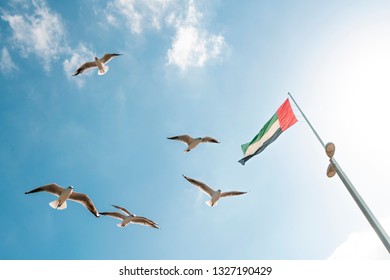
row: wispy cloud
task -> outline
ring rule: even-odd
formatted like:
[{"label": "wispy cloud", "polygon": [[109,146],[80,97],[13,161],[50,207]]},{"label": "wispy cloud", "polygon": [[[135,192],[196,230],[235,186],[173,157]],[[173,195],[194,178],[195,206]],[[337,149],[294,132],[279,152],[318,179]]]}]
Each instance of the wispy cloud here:
[{"label": "wispy cloud", "polygon": [[[93,51],[88,48],[85,44],[81,43],[80,43],[77,48],[72,51],[71,56],[69,59],[65,59],[63,63],[63,68],[67,77],[67,78],[71,79],[76,82],[76,84],[80,87],[84,86],[84,81],[82,77],[73,77],[72,75],[78,67],[80,67],[84,62],[91,61],[92,59],[95,55]],[[90,74],[92,72],[86,72],[86,75]]]},{"label": "wispy cloud", "polygon": [[167,10],[173,7],[174,0],[162,0],[158,1],[152,0],[114,0],[109,2],[106,10],[108,11],[106,15],[107,22],[115,26],[119,26],[122,19],[123,19],[130,30],[136,34],[140,34],[145,29],[153,28],[154,29],[160,29],[161,27],[162,19]]},{"label": "wispy cloud", "polygon": [[171,0],[153,1],[125,0],[114,0],[107,5],[107,9],[106,19],[109,24],[119,27],[123,21],[133,34],[140,34],[147,29],[161,30],[164,28],[174,30],[174,34],[170,48],[167,51],[167,65],[177,65],[183,72],[190,67],[204,67],[208,62],[222,58],[228,49],[228,46],[223,35],[219,34],[211,34],[205,26],[203,15],[197,8],[193,0],[187,2]]},{"label": "wispy cloud", "polygon": [[[104,23],[121,28],[125,26],[134,34],[140,35],[146,30],[158,30],[169,34],[173,34],[171,44],[166,53],[167,65],[173,65],[184,71],[192,67],[204,67],[207,63],[223,58],[228,50],[228,46],[223,35],[210,33],[206,28],[204,16],[195,5],[195,1],[162,0],[158,1],[152,0],[111,0],[104,10],[106,22]],[[71,74],[82,60],[91,59],[92,51],[88,50],[85,45],[81,44],[74,50],[67,44],[65,28],[60,15],[49,8],[45,0],[33,0],[32,2],[26,1],[16,1],[9,5],[9,10],[3,8],[0,12],[1,19],[8,23],[12,32],[10,39],[13,49],[18,50],[24,58],[34,54],[41,62],[46,72],[50,72],[52,63],[58,61],[64,56],[69,56],[63,63],[64,71]],[[77,85],[82,86],[83,82],[79,78]]]},{"label": "wispy cloud", "polygon": [[[84,62],[93,58],[94,54],[85,44],[81,43],[74,49],[69,46],[66,39],[66,32],[60,15],[50,10],[45,0],[33,0],[32,2],[23,0],[12,2],[9,10],[2,9],[0,17],[10,25],[12,32],[11,43],[14,49],[18,50],[22,56],[27,57],[30,55],[34,55],[38,57],[46,72],[50,72],[52,63],[67,57],[63,62],[63,68],[66,76],[70,79],[75,70]],[[3,65],[7,65],[7,67],[3,67],[2,72],[14,70],[16,66],[12,61],[8,49],[2,49],[1,60]],[[84,85],[83,77],[76,79],[72,79],[80,87]]]},{"label": "wispy cloud", "polygon": [[[372,228],[370,230],[358,232],[354,232],[349,235],[345,242],[342,243],[331,255],[328,259],[360,259],[364,260],[373,259],[390,259],[389,253],[387,251],[377,235]],[[388,230],[390,229],[390,218],[388,218],[383,220],[382,226]]]},{"label": "wispy cloud", "polygon": [[13,61],[9,53],[7,48],[3,47],[0,58],[0,66],[1,64],[0,71],[4,74],[9,74],[14,71],[18,69],[18,68]]},{"label": "wispy cloud", "polygon": [[45,1],[41,0],[34,0],[30,6],[23,2],[23,12],[18,14],[16,13],[12,14],[8,11],[3,11],[1,17],[4,21],[8,22],[12,30],[12,42],[13,46],[21,51],[22,56],[28,56],[33,53],[35,55],[41,60],[45,70],[50,71],[51,67],[51,63],[59,58],[59,56],[68,51],[68,47],[65,38],[65,30],[62,23],[61,18],[58,14],[51,11],[47,6]]},{"label": "wispy cloud", "polygon": [[190,67],[203,67],[205,63],[211,60],[218,59],[226,49],[227,45],[223,36],[210,34],[202,25],[202,13],[197,10],[193,1],[190,0],[185,18],[172,14],[168,19],[168,23],[174,26],[176,33],[171,46],[167,53],[168,63],[176,65],[183,71]]}]

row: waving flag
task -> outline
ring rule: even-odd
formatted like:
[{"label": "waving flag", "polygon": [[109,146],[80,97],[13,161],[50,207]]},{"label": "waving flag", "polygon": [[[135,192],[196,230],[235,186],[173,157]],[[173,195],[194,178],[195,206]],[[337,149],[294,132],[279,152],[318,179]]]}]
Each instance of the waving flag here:
[{"label": "waving flag", "polygon": [[282,105],[281,105],[277,111],[272,117],[264,126],[251,142],[241,145],[244,156],[245,157],[238,161],[243,165],[244,165],[246,161],[263,151],[268,145],[274,141],[286,130],[291,126],[297,122],[297,120],[293,112],[288,98]]}]

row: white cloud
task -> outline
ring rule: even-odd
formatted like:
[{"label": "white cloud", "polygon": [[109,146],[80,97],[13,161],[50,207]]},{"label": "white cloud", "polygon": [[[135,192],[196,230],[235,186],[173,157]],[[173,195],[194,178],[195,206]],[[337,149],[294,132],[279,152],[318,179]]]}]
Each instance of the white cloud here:
[{"label": "white cloud", "polygon": [[109,24],[116,26],[118,25],[117,20],[113,15],[109,14],[106,16],[106,18]]},{"label": "white cloud", "polygon": [[[370,228],[369,230],[360,232],[354,232],[349,235],[346,241],[341,244],[332,254],[328,259],[359,259],[363,260],[374,259],[390,259],[390,256],[388,252],[373,229]],[[381,221],[382,226],[388,233],[390,228],[390,218],[388,218],[383,220],[383,224]]]},{"label": "white cloud", "polygon": [[31,54],[38,56],[41,60],[45,70],[49,71],[51,67],[51,62],[58,59],[60,55],[68,51],[68,47],[65,38],[65,31],[59,15],[51,11],[47,6],[45,1],[41,0],[32,1],[32,10],[29,6],[29,10],[19,14],[11,14],[7,12],[3,12],[1,17],[4,21],[8,22],[13,32],[12,41],[14,47],[20,49],[22,55],[27,56]]},{"label": "white cloud", "polygon": [[[197,9],[193,0],[187,2],[170,0],[154,1],[124,0],[114,0],[107,5],[108,12],[106,18],[108,23],[115,26],[120,26],[120,19],[124,19],[126,24],[134,34],[140,34],[146,29],[151,29],[160,30],[164,27],[171,29],[173,28],[175,33],[170,47],[167,52],[167,65],[177,65],[183,71],[190,67],[203,67],[207,62],[219,59],[223,56],[227,49],[227,44],[224,37],[220,34],[210,34],[203,24],[203,14]],[[183,16],[183,10],[185,11]]]},{"label": "white cloud", "polygon": [[3,47],[0,58],[0,66],[1,64],[0,71],[4,74],[9,74],[13,71],[17,70],[18,69],[17,67],[12,60],[7,48]]},{"label": "white cloud", "polygon": [[[72,51],[71,57],[69,59],[65,59],[63,63],[63,68],[68,78],[71,79],[76,82],[79,87],[83,86],[84,82],[84,81],[81,74],[81,76],[73,77],[72,75],[77,69],[79,67],[85,62],[93,60],[95,53],[92,51],[82,43],[80,43],[76,49]],[[93,73],[91,72],[86,72],[86,73],[82,75],[87,75]]]},{"label": "white cloud", "polygon": [[[147,29],[168,31],[173,29],[174,33],[171,45],[167,51],[167,65],[177,65],[183,72],[190,67],[203,67],[207,63],[221,58],[227,49],[227,45],[224,38],[221,34],[211,34],[204,26],[202,13],[195,7],[195,1],[190,0],[189,2],[172,0],[113,0],[108,3],[104,12],[106,23],[118,27],[123,26],[123,21],[133,34],[140,34]],[[92,59],[88,57],[92,52],[86,49],[81,43],[74,53],[66,40],[66,33],[60,15],[50,10],[45,0],[33,0],[31,4],[25,1],[14,2],[12,6],[17,12],[1,10],[1,18],[9,24],[12,30],[11,40],[13,47],[19,50],[22,56],[34,55],[39,58],[46,72],[50,71],[52,62],[59,60],[61,56],[71,54],[71,57],[63,62],[65,72],[69,73],[83,59]],[[77,83],[82,86],[82,81]]]},{"label": "white cloud", "polygon": [[11,0],[13,1],[8,1],[10,6],[17,7],[21,7],[25,9],[28,9],[31,1],[27,0]]},{"label": "white cloud", "polygon": [[115,26],[119,25],[118,21],[118,17],[124,19],[127,25],[133,33],[140,34],[146,28],[161,29],[161,19],[168,7],[170,7],[173,2],[172,0],[162,0],[158,1],[152,0],[115,0],[107,4],[107,11],[106,18],[109,23]]},{"label": "white cloud", "polygon": [[210,34],[201,24],[202,20],[202,15],[196,8],[193,1],[190,1],[188,7],[187,15],[184,19],[171,15],[167,21],[174,25],[176,32],[172,45],[167,54],[168,60],[168,64],[173,64],[178,66],[183,71],[190,67],[202,67],[210,60],[218,59],[226,49],[227,45],[223,36]]}]

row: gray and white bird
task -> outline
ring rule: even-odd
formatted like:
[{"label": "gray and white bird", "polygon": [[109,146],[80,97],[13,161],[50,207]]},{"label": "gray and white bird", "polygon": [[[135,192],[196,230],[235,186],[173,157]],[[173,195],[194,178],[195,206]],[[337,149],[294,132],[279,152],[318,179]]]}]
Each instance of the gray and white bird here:
[{"label": "gray and white bird", "polygon": [[124,213],[116,212],[102,212],[99,214],[109,216],[123,221],[116,225],[119,227],[124,227],[128,225],[129,223],[138,224],[151,227],[158,229],[160,229],[159,228],[158,224],[149,219],[145,218],[146,217],[137,216],[131,213],[126,209],[123,207],[112,205],[114,207],[118,209]]},{"label": "gray and white bird", "polygon": [[87,62],[80,66],[73,75],[74,76],[78,75],[84,72],[93,68],[98,68],[98,75],[103,75],[108,72],[109,67],[104,64],[106,64],[112,59],[115,57],[122,55],[123,54],[109,53],[103,56],[103,57],[99,59],[100,58],[95,57],[95,61],[89,62]]},{"label": "gray and white bird", "polygon": [[188,177],[184,175],[183,176],[184,178],[191,183],[197,187],[206,194],[210,196],[211,198],[210,200],[205,202],[208,206],[215,206],[218,204],[218,200],[221,198],[225,197],[241,195],[246,193],[248,192],[237,191],[233,191],[223,192],[219,189],[216,191],[211,188],[205,184],[201,182]]},{"label": "gray and white bird", "polygon": [[63,188],[54,183],[45,185],[24,193],[28,194],[40,192],[47,192],[53,194],[59,198],[49,203],[50,206],[55,209],[62,210],[67,208],[67,200],[71,200],[80,203],[86,207],[89,211],[97,217],[99,217],[99,214],[92,201],[86,194],[74,192],[72,186],[66,187],[68,188]]},{"label": "gray and white bird", "polygon": [[211,137],[205,136],[207,137],[203,137],[193,138],[188,135],[178,135],[180,136],[167,137],[167,139],[174,140],[178,140],[183,142],[187,144],[189,146],[183,151],[185,152],[189,152],[201,143],[220,143],[219,141]]}]

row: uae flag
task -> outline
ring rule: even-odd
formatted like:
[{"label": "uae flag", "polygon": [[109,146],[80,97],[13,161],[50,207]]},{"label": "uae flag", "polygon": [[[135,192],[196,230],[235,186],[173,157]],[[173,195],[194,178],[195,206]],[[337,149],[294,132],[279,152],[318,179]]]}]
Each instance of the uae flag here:
[{"label": "uae flag", "polygon": [[244,156],[245,157],[238,161],[243,165],[251,158],[256,155],[262,152],[268,145],[274,141],[286,130],[291,126],[297,122],[297,120],[293,112],[288,98],[286,100],[279,108],[269,121],[265,124],[258,134],[255,136],[251,142],[241,145]]}]

